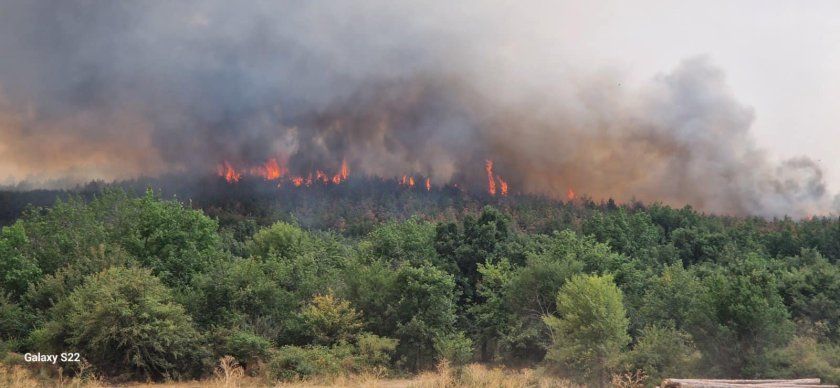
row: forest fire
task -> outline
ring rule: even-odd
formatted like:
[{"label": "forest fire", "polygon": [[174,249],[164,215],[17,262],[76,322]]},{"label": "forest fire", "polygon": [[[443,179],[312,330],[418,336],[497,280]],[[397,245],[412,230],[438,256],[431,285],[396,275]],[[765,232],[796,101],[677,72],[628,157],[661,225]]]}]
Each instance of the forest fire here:
[{"label": "forest fire", "polygon": [[[304,175],[291,175],[285,161],[274,158],[269,158],[264,163],[252,167],[238,168],[232,163],[226,160],[217,165],[217,175],[229,183],[237,183],[245,176],[257,177],[267,181],[278,181],[277,185],[281,186],[283,182],[288,182],[297,187],[309,187],[316,183],[327,185],[337,185],[343,183],[349,178],[350,172],[346,160],[342,160],[339,170],[332,175],[327,170],[317,169]],[[492,196],[500,195],[507,196],[509,192],[509,183],[499,175],[495,175],[493,161],[488,159],[485,163],[485,171],[487,175],[487,192]],[[432,190],[431,178],[427,176],[418,176],[404,174],[395,179],[398,184],[409,188],[420,187],[428,191]]]},{"label": "forest fire", "polygon": [[505,197],[508,193],[508,185],[506,181],[504,181],[502,177],[498,175],[494,175],[493,167],[494,165],[493,161],[488,159],[485,163],[485,170],[487,175],[488,185],[488,192],[491,196],[495,196],[497,193],[497,186],[496,179],[499,182],[500,194]]},{"label": "forest fire", "polygon": [[262,165],[255,167],[250,170],[251,175],[259,176],[264,178],[266,180],[274,180],[278,179],[285,174],[285,167],[281,167],[276,158],[272,158],[268,160]]},{"label": "forest fire", "polygon": [[332,176],[319,169],[315,171],[314,175],[310,172],[306,176],[300,175],[290,176],[284,162],[280,162],[275,158],[270,158],[260,165],[248,168],[238,169],[230,162],[225,160],[217,167],[217,174],[222,177],[229,183],[234,183],[239,182],[244,175],[260,177],[267,181],[281,180],[283,178],[287,178],[293,185],[297,187],[305,185],[310,186],[316,181],[328,184],[339,184],[346,180],[349,176],[349,169],[345,160],[343,160],[339,171]]},{"label": "forest fire", "polygon": [[241,178],[241,173],[236,171],[232,165],[229,162],[225,161],[220,165],[218,166],[217,171],[218,175],[224,177],[229,183],[238,182]]}]

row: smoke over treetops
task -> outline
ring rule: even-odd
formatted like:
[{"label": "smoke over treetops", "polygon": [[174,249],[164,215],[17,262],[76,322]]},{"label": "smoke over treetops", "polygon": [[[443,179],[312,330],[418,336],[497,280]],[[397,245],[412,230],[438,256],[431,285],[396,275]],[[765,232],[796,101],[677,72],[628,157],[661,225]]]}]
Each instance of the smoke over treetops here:
[{"label": "smoke over treetops", "polygon": [[226,2],[103,2],[76,0],[68,1],[8,1],[0,7],[0,178],[76,182],[92,178],[115,179],[175,172],[212,173],[223,160],[240,165],[257,165],[270,158],[285,159],[293,172],[322,168],[336,172],[345,160],[353,172],[388,177],[411,173],[427,176],[435,183],[485,184],[484,161],[491,158],[513,191],[564,197],[569,189],[597,198],[635,199],[684,205],[719,213],[800,216],[833,211],[820,168],[806,156],[774,164],[755,144],[750,132],[754,112],[731,95],[722,71],[704,57],[691,58],[639,85],[624,82],[623,76],[535,62],[511,54],[511,41],[493,30],[500,17],[496,13],[446,9],[436,4],[402,5],[385,2],[255,2],[235,7]]}]

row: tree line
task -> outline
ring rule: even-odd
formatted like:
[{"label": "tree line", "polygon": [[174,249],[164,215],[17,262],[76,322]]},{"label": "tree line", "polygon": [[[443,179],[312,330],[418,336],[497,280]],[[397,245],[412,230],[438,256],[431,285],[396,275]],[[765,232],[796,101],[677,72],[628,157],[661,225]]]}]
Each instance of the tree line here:
[{"label": "tree line", "polygon": [[665,377],[788,378],[814,375],[835,383],[840,381],[840,222],[826,218],[805,220],[717,217],[661,205],[594,203],[559,204],[537,198],[507,199],[482,208],[466,198],[463,211],[447,212],[418,200],[416,217],[346,216],[338,227],[315,228],[287,213],[238,214],[230,208],[197,209],[149,191],[139,196],[108,189],[84,199],[72,196],[49,207],[32,207],[0,231],[0,348],[5,363],[19,362],[21,353],[77,352],[99,373],[115,381],[200,378],[212,372],[215,361],[231,355],[251,374],[273,381],[369,371],[394,374],[424,371],[442,360],[457,365],[476,362],[544,368],[549,373],[596,385],[622,375],[645,376],[651,385]]}]

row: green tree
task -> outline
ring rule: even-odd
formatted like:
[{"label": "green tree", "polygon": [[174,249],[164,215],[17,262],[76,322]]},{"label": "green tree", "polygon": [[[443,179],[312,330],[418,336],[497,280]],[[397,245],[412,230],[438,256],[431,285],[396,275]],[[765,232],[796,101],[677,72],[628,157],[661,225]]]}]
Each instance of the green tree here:
[{"label": "green tree", "polygon": [[700,303],[693,312],[688,331],[693,335],[704,355],[707,370],[713,374],[727,376],[760,377],[770,369],[766,357],[767,352],[785,344],[793,335],[793,326],[789,319],[789,314],[778,291],[776,279],[767,267],[767,261],[755,254],[737,260],[726,267],[715,267],[703,281],[705,290],[699,297]]},{"label": "green tree", "polygon": [[316,344],[329,345],[341,342],[349,342],[353,340],[362,328],[361,315],[352,307],[348,301],[336,298],[332,293],[322,295],[316,295],[302,310],[300,314],[303,322],[310,336]]},{"label": "green tree", "polygon": [[283,222],[277,222],[266,228],[259,230],[246,245],[246,250],[253,256],[263,258],[274,257],[292,259],[311,249],[311,238],[309,234],[298,226]]},{"label": "green tree", "polygon": [[170,290],[147,270],[115,267],[88,277],[85,282],[51,310],[51,319],[32,334],[36,349],[58,353],[71,349],[77,351],[102,374],[115,377],[141,379],[161,379],[165,377],[194,376],[201,372],[206,351],[202,345],[202,340],[183,308],[175,302]]},{"label": "green tree", "polygon": [[620,353],[630,340],[627,332],[628,322],[622,300],[622,293],[614,283],[611,276],[577,275],[569,280],[557,294],[557,315],[545,315],[544,320],[551,330],[553,343],[546,358],[570,373],[571,377],[583,382],[590,383],[605,384],[609,378],[610,372],[616,365]]},{"label": "green tree", "polygon": [[[129,253],[140,261],[143,266],[152,269],[153,273],[169,286],[178,287],[188,284],[193,276],[203,272],[217,263],[224,255],[221,250],[221,241],[217,233],[218,226],[216,222],[197,210],[186,209],[177,201],[161,201],[149,190],[144,197],[125,200],[116,204],[116,224],[108,230],[110,235]],[[103,204],[94,200],[90,207],[98,208]]]},{"label": "green tree", "polygon": [[396,288],[391,296],[393,316],[396,323],[395,338],[399,340],[398,353],[404,360],[406,365],[415,370],[430,364],[435,359],[434,339],[448,335],[455,331],[456,312],[455,305],[457,299],[454,280],[452,276],[430,266],[416,267],[403,266],[398,270],[395,283]]},{"label": "green tree", "polygon": [[607,244],[617,251],[632,256],[636,256],[649,251],[659,244],[662,237],[660,228],[653,222],[647,213],[639,211],[629,213],[625,208],[621,208],[616,211],[608,212],[597,212],[587,219],[582,228],[583,234],[592,235],[599,241]]},{"label": "green tree", "polygon": [[403,262],[407,262],[414,266],[429,263],[448,271],[453,268],[440,260],[434,248],[435,230],[435,225],[431,223],[422,221],[415,217],[403,222],[389,222],[375,229],[358,245],[363,255],[397,264]]},{"label": "green tree", "polygon": [[812,323],[824,323],[829,329],[829,336],[835,340],[840,340],[840,266],[832,264],[817,251],[812,249],[805,249],[797,256],[786,259],[782,261],[784,267],[777,275],[781,295],[793,318],[797,320],[806,320]]},{"label": "green tree", "polygon": [[9,227],[3,227],[0,231],[0,293],[4,294],[8,293],[14,298],[19,298],[27,289],[30,285],[40,278],[41,274],[41,270],[36,261],[25,255],[22,251],[29,242],[24,231],[22,223],[17,223]]},{"label": "green tree", "polygon": [[632,349],[623,356],[622,369],[629,372],[643,371],[651,384],[655,384],[669,377],[690,377],[695,375],[700,355],[696,349],[690,335],[682,331],[666,326],[647,326],[641,330],[640,335]]}]

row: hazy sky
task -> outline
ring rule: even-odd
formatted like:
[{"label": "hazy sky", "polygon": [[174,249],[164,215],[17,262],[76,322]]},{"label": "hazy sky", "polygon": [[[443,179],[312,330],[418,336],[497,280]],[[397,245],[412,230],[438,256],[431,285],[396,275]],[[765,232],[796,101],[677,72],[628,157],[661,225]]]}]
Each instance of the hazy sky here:
[{"label": "hazy sky", "polygon": [[840,189],[840,120],[840,1],[643,1],[550,1],[536,7],[513,6],[500,8],[512,42],[524,46],[517,48],[561,65],[603,67],[637,79],[644,79],[669,70],[682,59],[697,55],[708,55],[712,63],[722,68],[735,97],[742,103],[754,107],[755,119],[753,132],[757,142],[775,159],[809,155],[824,168],[831,192]]},{"label": "hazy sky", "polygon": [[282,154],[294,169],[337,166],[344,157],[358,173],[387,177],[407,173],[431,176],[436,183],[474,179],[480,185],[484,160],[491,157],[517,191],[562,196],[571,187],[599,198],[661,200],[674,205],[691,204],[703,210],[738,214],[801,215],[840,210],[840,133],[840,1],[502,1],[484,0],[395,2],[383,0],[329,1],[259,1],[99,2],[87,0],[5,0],[0,3],[0,182],[57,180],[59,184],[196,170],[209,172],[223,159],[246,165]]}]

